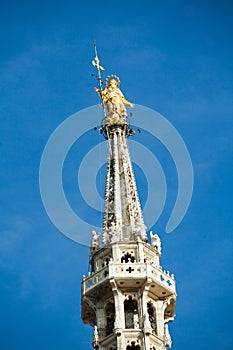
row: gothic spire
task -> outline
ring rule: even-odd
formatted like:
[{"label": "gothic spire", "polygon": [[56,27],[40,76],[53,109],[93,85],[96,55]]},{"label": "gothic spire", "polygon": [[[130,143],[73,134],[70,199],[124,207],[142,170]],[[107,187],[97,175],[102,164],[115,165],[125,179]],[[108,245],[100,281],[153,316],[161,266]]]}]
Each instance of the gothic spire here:
[{"label": "gothic spire", "polygon": [[159,236],[150,232],[151,245],[147,242],[146,233],[127,143],[127,137],[132,134],[128,120],[126,106],[133,108],[133,104],[127,101],[120,89],[120,81],[118,77],[113,75],[107,77],[104,90],[100,70],[100,63],[96,50],[96,56],[93,64],[97,68],[99,87],[95,89],[99,94],[102,100],[102,106],[105,110],[102,126],[102,130],[108,145],[108,152],[103,230],[102,235],[92,231],[92,237],[90,253],[90,270],[87,277],[83,275],[82,286],[82,321],[94,327],[93,350],[138,350],[165,349],[171,346],[171,340],[167,324],[173,320],[175,316],[176,291],[174,275],[162,270],[160,263],[161,245]]},{"label": "gothic spire", "polygon": [[126,107],[135,107],[132,103],[127,100],[120,89],[120,79],[115,75],[109,75],[105,81],[105,88],[103,89],[103,84],[100,76],[99,60],[97,55],[93,64],[97,67],[100,88],[95,88],[102,100],[102,106],[105,112],[102,127],[103,132],[108,142],[108,154],[105,197],[105,204],[103,228],[103,235],[102,239],[103,247],[110,243],[121,240],[134,241],[140,239],[146,241],[146,229],[144,223],[132,166],[127,143],[127,138],[132,132],[129,125]]}]

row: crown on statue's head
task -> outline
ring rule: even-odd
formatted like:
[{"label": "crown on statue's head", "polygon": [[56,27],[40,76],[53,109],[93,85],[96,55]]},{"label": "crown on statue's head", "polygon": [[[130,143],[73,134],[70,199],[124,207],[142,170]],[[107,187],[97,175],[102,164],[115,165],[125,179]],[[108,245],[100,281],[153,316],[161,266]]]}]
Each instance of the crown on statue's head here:
[{"label": "crown on statue's head", "polygon": [[109,74],[105,80],[106,86],[109,85],[111,85],[111,82],[114,81],[116,82],[118,88],[120,85],[120,79],[117,75],[111,74],[110,76]]}]

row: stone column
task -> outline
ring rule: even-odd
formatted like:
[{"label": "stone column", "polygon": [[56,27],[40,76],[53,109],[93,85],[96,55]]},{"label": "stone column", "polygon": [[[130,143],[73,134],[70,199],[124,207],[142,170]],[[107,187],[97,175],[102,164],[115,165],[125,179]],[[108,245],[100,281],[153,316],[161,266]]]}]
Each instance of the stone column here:
[{"label": "stone column", "polygon": [[100,338],[101,338],[105,337],[106,325],[106,320],[104,306],[102,301],[101,301],[97,303],[96,308],[96,316],[98,332]]},{"label": "stone column", "polygon": [[147,310],[147,303],[149,287],[151,283],[151,279],[149,278],[148,278],[142,294],[141,300],[142,308],[142,319],[143,321],[141,327],[143,328],[144,338],[144,349],[146,350],[150,350],[150,341],[149,336],[152,332],[151,323],[150,325],[149,316]]},{"label": "stone column", "polygon": [[156,313],[157,331],[157,335],[161,338],[163,338],[164,334],[164,301],[160,300],[158,301],[156,301]]}]

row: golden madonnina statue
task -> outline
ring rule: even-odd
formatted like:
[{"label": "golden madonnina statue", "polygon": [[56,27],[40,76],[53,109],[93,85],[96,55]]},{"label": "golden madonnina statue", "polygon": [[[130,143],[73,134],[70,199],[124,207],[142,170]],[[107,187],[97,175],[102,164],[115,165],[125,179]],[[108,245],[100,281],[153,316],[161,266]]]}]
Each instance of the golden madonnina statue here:
[{"label": "golden madonnina statue", "polygon": [[99,94],[103,102],[103,105],[107,107],[106,108],[108,113],[108,117],[107,117],[109,122],[112,123],[116,122],[120,118],[124,118],[127,116],[127,112],[125,106],[132,107],[130,108],[134,107],[134,105],[125,99],[124,95],[123,94],[119,88],[119,79],[118,77],[118,81],[114,78],[107,82],[106,89],[102,90],[95,88],[95,89]]},{"label": "golden madonnina statue", "polygon": [[101,89],[103,84],[100,72],[105,69],[100,65],[100,61],[97,54],[96,44],[94,42],[95,54],[96,54],[95,58],[91,63],[96,67],[97,71],[97,78],[99,82],[100,88],[93,88],[100,96],[102,100],[102,106],[107,109],[108,114],[106,118],[108,123],[113,124],[119,122],[123,123],[127,116],[127,112],[125,106],[133,108],[134,106],[133,104],[126,100],[123,94],[119,88],[120,83],[120,79],[115,75],[111,75],[106,78],[106,86],[104,90]]}]

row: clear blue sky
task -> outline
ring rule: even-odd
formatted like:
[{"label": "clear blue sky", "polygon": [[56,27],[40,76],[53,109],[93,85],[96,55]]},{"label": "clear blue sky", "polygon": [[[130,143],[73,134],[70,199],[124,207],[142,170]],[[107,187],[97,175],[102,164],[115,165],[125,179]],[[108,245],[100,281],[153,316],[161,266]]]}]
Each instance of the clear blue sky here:
[{"label": "clear blue sky", "polygon": [[232,116],[233,112],[232,87],[233,59],[232,55],[233,7],[231,1],[147,1],[50,1],[1,1],[0,21],[1,49],[0,61],[1,175],[1,206],[0,267],[1,271],[0,310],[0,348],[4,350],[39,350],[91,349],[92,331],[90,327],[82,324],[80,317],[80,290],[81,276],[88,271],[88,249],[69,240],[56,229],[50,221],[42,205],[38,183],[39,164],[43,149],[50,135],[63,120],[77,111],[98,103],[98,99],[93,90],[95,83],[92,77],[93,39],[97,41],[102,62],[109,72],[118,74],[129,100],[154,109],[170,120],[185,140],[193,162],[195,177],[195,184],[192,202],[186,216],[174,233],[168,235],[163,232],[164,227],[162,223],[154,227],[161,236],[163,248],[162,265],[176,274],[177,283],[177,316],[175,322],[170,326],[174,350],[197,350],[216,349],[229,350],[233,348],[232,325],[232,186]]}]

